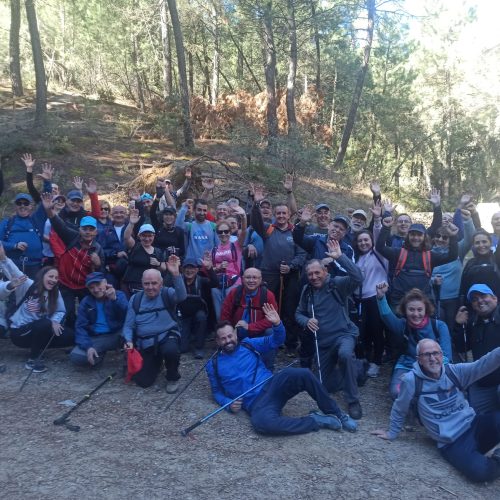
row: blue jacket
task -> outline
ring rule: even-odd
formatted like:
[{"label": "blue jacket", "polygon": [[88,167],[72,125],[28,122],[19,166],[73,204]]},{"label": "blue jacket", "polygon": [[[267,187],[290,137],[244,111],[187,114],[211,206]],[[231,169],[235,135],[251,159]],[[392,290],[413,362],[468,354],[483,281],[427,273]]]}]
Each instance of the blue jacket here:
[{"label": "blue jacket", "polygon": [[[6,251],[7,256],[12,259],[17,266],[22,269],[21,257],[27,257],[26,265],[40,265],[42,258],[42,238],[47,217],[44,207],[41,203],[36,210],[29,217],[20,217],[15,214],[6,240],[6,233],[9,225],[10,217],[3,219],[0,223],[0,238]],[[14,248],[17,243],[23,241],[28,244],[28,248],[23,252]]]},{"label": "blue jacket", "polygon": [[96,239],[102,247],[106,260],[106,264],[116,261],[118,252],[127,251],[123,239],[124,234],[127,224],[124,224],[121,229],[120,236],[120,240],[113,225],[103,227],[103,230],[99,232]]},{"label": "blue jacket", "polygon": [[[257,384],[272,376],[271,372],[266,368],[261,358],[249,349],[239,344],[232,353],[221,352],[217,354],[217,366],[218,378],[215,373],[213,360],[206,365],[206,370],[210,383],[214,399],[222,406]],[[244,342],[251,345],[258,353],[264,353],[277,348],[284,343],[286,335],[284,325],[281,323],[273,329],[273,334],[265,337],[246,338]],[[243,409],[249,411],[254,401],[263,389],[264,384],[247,394],[243,400]]]},{"label": "blue jacket", "polygon": [[[75,327],[75,342],[81,349],[86,350],[93,346],[92,337],[101,334],[94,331],[97,315],[96,300],[92,295],[88,295],[80,302]],[[110,329],[110,333],[115,333],[123,327],[127,311],[128,301],[124,292],[116,291],[116,301],[105,300],[104,305],[105,315]]]}]

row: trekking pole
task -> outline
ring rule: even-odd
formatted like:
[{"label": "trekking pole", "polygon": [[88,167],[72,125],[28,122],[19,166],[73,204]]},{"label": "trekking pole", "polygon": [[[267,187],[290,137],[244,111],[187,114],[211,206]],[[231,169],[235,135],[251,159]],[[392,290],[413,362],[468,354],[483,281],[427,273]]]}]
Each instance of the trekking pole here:
[{"label": "trekking pole", "polygon": [[[284,277],[283,272],[282,274],[280,269],[280,279],[279,296],[278,313],[280,316],[281,318],[282,300],[283,296],[284,284]],[[281,261],[281,262],[280,266],[285,264],[285,261]]]},{"label": "trekking pole", "polygon": [[[315,347],[317,360],[319,379],[320,383],[322,384],[322,377],[319,349],[317,336],[317,331],[315,328],[313,331],[315,343]],[[311,303],[312,315],[312,319],[315,319],[314,305],[312,304]]]},{"label": "trekking pole", "polygon": [[41,359],[43,355],[50,345],[52,341],[55,337],[55,333],[52,333],[52,335],[44,348],[36,359],[34,360],[32,368],[20,387],[19,392],[21,392],[33,373],[35,366],[36,363],[41,360]]},{"label": "trekking pole", "polygon": [[[193,430],[219,413],[238,400],[242,398],[249,393],[267,382],[277,374],[272,374],[262,381],[255,385],[250,388],[238,396],[222,406],[213,411],[190,426],[181,431],[181,436],[186,436]],[[288,368],[294,364],[298,362],[298,360],[294,360],[277,373],[281,373],[284,369]]]},{"label": "trekking pole", "polygon": [[173,400],[169,402],[167,406],[165,407],[164,411],[167,411],[173,404],[187,389],[194,381],[198,376],[206,367],[211,360],[213,359],[216,354],[218,354],[219,350],[216,350],[210,357],[196,373],[192,378],[184,387],[181,391],[177,393]]},{"label": "trekking pole", "polygon": [[[434,293],[436,301],[436,315],[435,313],[436,320],[440,320],[440,302],[441,298],[440,297],[442,276],[440,275],[436,275],[433,284]],[[438,278],[439,282],[435,279]]]},{"label": "trekking pole", "polygon": [[109,375],[91,391],[87,394],[85,394],[81,400],[77,402],[77,404],[68,411],[53,421],[53,424],[57,426],[64,425],[70,430],[77,432],[80,430],[80,426],[69,424],[68,420],[70,415],[80,406],[85,402],[89,400],[93,394],[108,382],[112,380],[116,376],[116,372],[114,372]]}]

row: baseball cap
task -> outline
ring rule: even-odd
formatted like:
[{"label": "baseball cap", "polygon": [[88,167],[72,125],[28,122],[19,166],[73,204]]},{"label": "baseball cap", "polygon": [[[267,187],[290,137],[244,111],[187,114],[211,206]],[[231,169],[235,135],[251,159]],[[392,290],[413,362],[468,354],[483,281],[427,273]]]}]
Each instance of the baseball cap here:
[{"label": "baseball cap", "polygon": [[54,202],[58,199],[62,199],[63,203],[64,202],[66,201],[66,197],[64,195],[60,194],[53,196],[52,201],[53,202]]},{"label": "baseball cap", "polygon": [[269,199],[264,199],[260,201],[259,206],[262,206],[264,204],[269,204],[267,205],[272,206],[272,205]]},{"label": "baseball cap", "polygon": [[29,201],[31,204],[33,201],[32,197],[28,194],[24,193],[18,193],[15,198],[15,202],[22,199],[25,200]]},{"label": "baseball cap", "polygon": [[149,193],[143,193],[141,196],[141,200],[153,200],[152,194],[151,196]]},{"label": "baseball cap", "polygon": [[150,232],[155,233],[155,231],[154,227],[150,224],[144,224],[142,225],[141,225],[139,230],[138,233],[139,235],[145,232]]},{"label": "baseball cap", "polygon": [[348,228],[350,224],[349,219],[346,217],[340,214],[338,214],[334,216],[332,220],[336,222],[340,222],[344,224],[346,228]]},{"label": "baseball cap", "polygon": [[495,294],[491,289],[491,288],[484,284],[475,284],[469,288],[467,295],[467,299],[470,301],[472,296],[474,293],[478,293],[484,295],[490,295],[495,296]]},{"label": "baseball cap", "polygon": [[321,209],[325,209],[330,210],[330,207],[325,203],[321,203],[317,205],[316,204],[315,211],[319,211]]},{"label": "baseball cap", "polygon": [[365,220],[367,220],[367,215],[365,211],[361,209],[357,209],[352,213],[351,217],[357,215],[364,217]]},{"label": "baseball cap", "polygon": [[97,222],[95,218],[91,216],[84,216],[80,221],[80,227],[91,226],[95,228],[97,228]]},{"label": "baseball cap", "polygon": [[198,268],[199,266],[199,265],[196,259],[190,258],[186,258],[188,259],[185,259],[182,266],[184,267],[188,267],[189,266]]},{"label": "baseball cap", "polygon": [[89,274],[88,274],[85,281],[85,285],[88,286],[92,283],[99,282],[105,279],[106,279],[106,275],[100,272],[93,272]]},{"label": "baseball cap", "polygon": [[427,233],[426,232],[425,226],[423,224],[417,223],[415,223],[410,225],[409,232],[415,231],[413,232],[419,232],[423,234]]},{"label": "baseball cap", "polygon": [[176,209],[174,207],[168,206],[163,210],[164,215],[165,214],[167,213],[171,214],[176,215]]},{"label": "baseball cap", "polygon": [[72,190],[68,192],[67,197],[69,200],[78,199],[83,201],[83,195],[81,191],[77,190]]}]

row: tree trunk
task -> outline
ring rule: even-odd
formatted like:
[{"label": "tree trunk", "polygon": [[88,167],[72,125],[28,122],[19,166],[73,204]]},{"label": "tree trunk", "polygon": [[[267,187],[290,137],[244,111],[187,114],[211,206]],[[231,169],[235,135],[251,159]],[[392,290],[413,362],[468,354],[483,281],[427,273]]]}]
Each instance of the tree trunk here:
[{"label": "tree trunk", "polygon": [[47,118],[47,97],[46,78],[42,51],[37,21],[36,11],[34,3],[34,0],[25,0],[25,5],[30,35],[32,50],[35,71],[36,91],[35,127],[45,127]]},{"label": "tree trunk", "polygon": [[294,0],[287,0],[287,17],[290,47],[289,58],[289,69],[287,79],[286,104],[288,127],[288,134],[292,133],[296,127],[297,122],[295,110],[295,87],[297,68],[297,39],[296,32],[295,11]]},{"label": "tree trunk", "polygon": [[191,95],[194,93],[194,68],[193,57],[192,52],[188,52],[188,85],[189,91]]},{"label": "tree trunk", "polygon": [[266,85],[267,103],[267,108],[266,113],[268,133],[268,146],[271,150],[275,147],[278,134],[277,105],[276,100],[276,55],[274,41],[272,22],[272,0],[266,3],[262,12],[262,23],[265,61],[264,65]]},{"label": "tree trunk", "polygon": [[142,81],[138,65],[138,45],[137,34],[133,32],[132,39],[132,51],[131,56],[132,64],[136,86],[137,96],[137,101],[140,109],[143,111],[145,110],[145,102]]},{"label": "tree trunk", "polygon": [[193,134],[190,121],[190,100],[187,77],[184,50],[183,36],[180,23],[176,4],[176,0],[167,0],[171,19],[176,49],[179,78],[179,85],[181,97],[183,120],[184,144],[186,148],[194,148],[194,143]]},{"label": "tree trunk", "polygon": [[368,68],[373,38],[375,14],[375,0],[367,0],[368,21],[367,30],[367,42],[364,49],[363,63],[359,71],[354,91],[348,116],[344,129],[334,166],[336,168],[340,167],[343,163],[349,141],[354,125],[366,75]]},{"label": "tree trunk", "polygon": [[214,23],[214,42],[212,64],[212,89],[210,101],[212,106],[216,106],[219,92],[219,82],[220,60],[220,24],[219,15],[216,6],[212,6],[212,15]]},{"label": "tree trunk", "polygon": [[[262,87],[259,82],[259,81],[254,73],[250,64],[245,56],[241,47],[238,43],[228,26],[227,31],[233,43],[238,51],[238,62],[240,58],[245,64],[250,73],[255,84],[259,92],[263,91]],[[242,70],[243,72],[243,67]]]},{"label": "tree trunk", "polygon": [[321,87],[321,61],[320,44],[320,40],[317,20],[316,17],[316,9],[315,0],[310,0],[311,15],[312,19],[313,33],[314,44],[315,44],[316,59],[315,63],[316,67],[316,75],[315,82],[316,90],[319,94]]},{"label": "tree trunk", "polygon": [[19,42],[20,22],[20,0],[11,0],[11,20],[9,46],[10,66],[10,73],[12,92],[15,97],[24,95],[22,81],[20,61],[20,46]]},{"label": "tree trunk", "polygon": [[170,26],[168,22],[168,10],[166,2],[163,1],[160,8],[160,21],[162,45],[163,67],[163,94],[165,99],[172,97],[172,56],[171,45]]}]

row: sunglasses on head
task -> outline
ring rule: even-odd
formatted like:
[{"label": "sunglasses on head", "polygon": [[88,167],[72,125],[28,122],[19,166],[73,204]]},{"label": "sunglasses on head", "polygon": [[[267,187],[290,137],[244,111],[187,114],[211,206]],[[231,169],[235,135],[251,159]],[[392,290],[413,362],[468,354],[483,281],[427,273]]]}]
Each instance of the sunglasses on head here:
[{"label": "sunglasses on head", "polygon": [[217,230],[217,234],[230,234],[230,230],[229,229],[227,230]]},{"label": "sunglasses on head", "polygon": [[30,202],[28,201],[18,201],[16,202],[15,202],[17,206],[29,206],[30,204]]},{"label": "sunglasses on head", "polygon": [[435,238],[439,238],[445,241],[446,241],[450,238],[449,237],[448,235],[441,234],[439,233],[435,235]]}]

